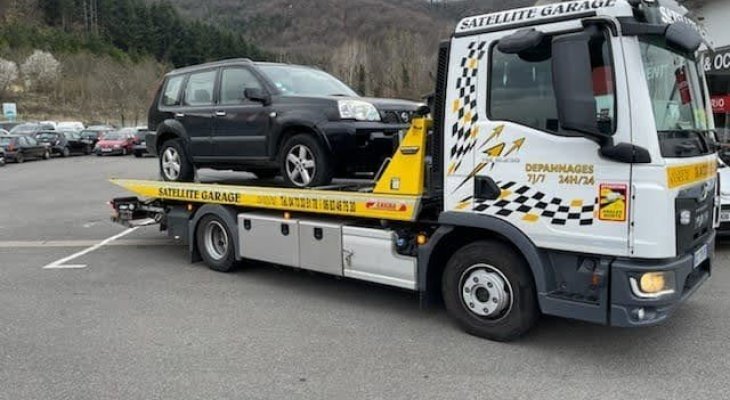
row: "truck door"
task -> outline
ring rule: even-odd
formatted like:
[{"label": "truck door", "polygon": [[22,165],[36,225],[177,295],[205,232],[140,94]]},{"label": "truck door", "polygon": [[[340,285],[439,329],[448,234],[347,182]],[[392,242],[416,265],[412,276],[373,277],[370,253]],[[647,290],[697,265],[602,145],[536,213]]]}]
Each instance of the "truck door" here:
[{"label": "truck door", "polygon": [[[472,212],[505,220],[519,229],[542,248],[619,256],[628,254],[628,226],[630,202],[630,165],[601,158],[597,142],[561,129],[553,86],[552,67],[552,41],[556,36],[583,28],[577,20],[537,27],[545,34],[539,44],[516,55],[500,50],[500,42],[516,31],[507,31],[457,38],[453,40],[448,85],[445,144],[446,204],[447,211]],[[591,40],[590,47],[594,92],[601,131],[613,136],[615,143],[631,142],[629,107],[616,107],[627,102],[622,50],[618,41],[614,41],[607,29],[601,29],[600,34]]]}]

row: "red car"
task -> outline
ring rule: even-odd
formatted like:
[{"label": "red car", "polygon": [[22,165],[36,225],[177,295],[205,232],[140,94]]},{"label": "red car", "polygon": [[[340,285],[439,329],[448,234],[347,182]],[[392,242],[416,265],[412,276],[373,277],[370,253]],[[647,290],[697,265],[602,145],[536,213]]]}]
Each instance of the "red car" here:
[{"label": "red car", "polygon": [[136,142],[135,136],[126,132],[111,132],[104,135],[97,143],[94,151],[98,156],[109,155],[126,155],[131,154],[133,148]]}]

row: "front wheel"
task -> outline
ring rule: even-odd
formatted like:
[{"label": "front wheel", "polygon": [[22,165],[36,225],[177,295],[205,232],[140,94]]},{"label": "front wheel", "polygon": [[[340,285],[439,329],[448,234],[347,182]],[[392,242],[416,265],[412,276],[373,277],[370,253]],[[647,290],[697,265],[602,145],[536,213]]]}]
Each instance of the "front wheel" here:
[{"label": "front wheel", "polygon": [[201,219],[196,229],[196,240],[199,253],[208,267],[215,271],[224,272],[231,272],[236,266],[234,239],[226,223],[219,217],[211,214],[206,216]]},{"label": "front wheel", "polygon": [[159,153],[159,158],[160,172],[164,181],[183,182],[192,182],[194,179],[194,166],[189,162],[182,143],[181,139],[167,140],[162,146]]},{"label": "front wheel", "polygon": [[311,135],[305,134],[299,134],[287,140],[282,150],[281,165],[281,172],[285,182],[288,186],[293,187],[306,188],[323,186],[329,184],[333,177],[333,173],[329,154],[319,140]]},{"label": "front wheel", "polygon": [[536,291],[531,272],[523,258],[510,247],[500,242],[481,241],[467,245],[456,252],[445,267],[442,283],[442,293],[447,311],[461,328],[473,335],[497,341],[512,341],[527,333],[537,322],[539,311],[536,299]]},{"label": "front wheel", "polygon": [[15,162],[20,164],[25,162],[24,155],[21,153],[17,153],[15,156]]},{"label": "front wheel", "polygon": [[64,147],[62,151],[61,156],[65,158],[65,157],[69,157],[71,154],[71,153],[68,147]]},{"label": "front wheel", "polygon": [[47,160],[51,158],[51,154],[50,150],[46,150],[44,153],[42,158],[45,160]]}]

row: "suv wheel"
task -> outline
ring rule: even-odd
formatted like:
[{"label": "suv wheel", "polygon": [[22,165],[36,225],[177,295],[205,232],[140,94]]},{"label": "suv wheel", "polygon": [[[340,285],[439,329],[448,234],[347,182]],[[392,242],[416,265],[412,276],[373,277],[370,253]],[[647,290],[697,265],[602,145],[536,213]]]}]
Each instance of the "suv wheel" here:
[{"label": "suv wheel", "polygon": [[311,135],[301,134],[292,137],[285,143],[282,153],[282,175],[285,181],[288,186],[304,188],[309,187],[315,187],[327,185],[331,182],[333,175],[329,158],[324,148],[318,140]]},{"label": "suv wheel", "polygon": [[62,151],[61,156],[65,158],[65,157],[69,157],[71,153],[68,147],[64,147]]},{"label": "suv wheel", "polygon": [[165,142],[160,149],[159,156],[160,173],[165,181],[192,182],[194,178],[194,170],[193,165],[189,162],[181,141],[180,139],[173,139]]}]

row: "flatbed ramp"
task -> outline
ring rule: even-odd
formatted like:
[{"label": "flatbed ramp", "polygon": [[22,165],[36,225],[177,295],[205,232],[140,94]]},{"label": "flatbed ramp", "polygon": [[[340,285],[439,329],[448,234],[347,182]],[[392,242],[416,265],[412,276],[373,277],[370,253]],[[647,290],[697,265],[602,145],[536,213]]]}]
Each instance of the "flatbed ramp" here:
[{"label": "flatbed ramp", "polygon": [[237,206],[249,208],[311,213],[339,216],[398,221],[415,221],[420,211],[422,196],[394,195],[328,190],[297,189],[194,183],[181,183],[145,180],[112,179],[111,182],[141,197],[152,199],[186,202],[196,204],[215,204]]}]

